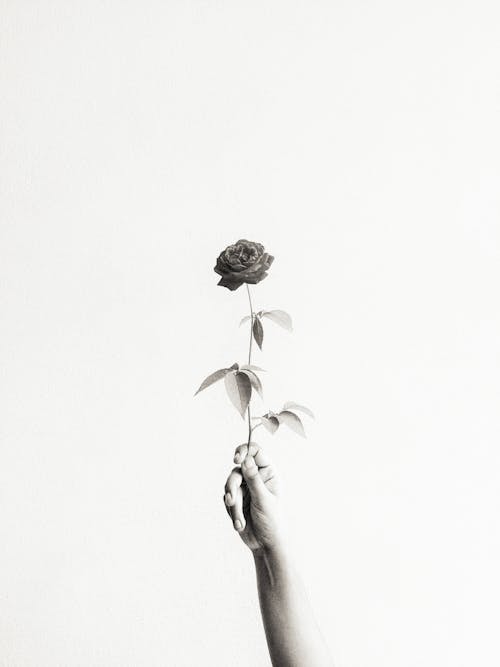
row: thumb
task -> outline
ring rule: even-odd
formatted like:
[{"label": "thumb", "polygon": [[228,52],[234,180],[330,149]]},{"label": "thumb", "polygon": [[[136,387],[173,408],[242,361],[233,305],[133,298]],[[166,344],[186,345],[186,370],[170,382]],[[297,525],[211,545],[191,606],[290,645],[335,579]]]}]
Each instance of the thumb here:
[{"label": "thumb", "polygon": [[241,470],[252,498],[263,499],[267,491],[264,482],[261,477],[253,456],[248,453],[241,466]]}]

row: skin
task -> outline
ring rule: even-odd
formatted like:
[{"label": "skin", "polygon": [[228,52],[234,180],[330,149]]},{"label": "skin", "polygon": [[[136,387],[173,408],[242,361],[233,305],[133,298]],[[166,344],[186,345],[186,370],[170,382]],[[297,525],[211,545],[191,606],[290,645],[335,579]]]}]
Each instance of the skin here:
[{"label": "skin", "polygon": [[315,620],[300,577],[294,564],[290,546],[285,533],[280,502],[278,479],[274,468],[262,449],[255,443],[251,443],[250,448],[245,444],[236,448],[234,461],[237,465],[229,475],[225,487],[224,502],[234,528],[252,553],[254,559],[261,612],[271,660],[274,667],[332,667],[332,661]]}]

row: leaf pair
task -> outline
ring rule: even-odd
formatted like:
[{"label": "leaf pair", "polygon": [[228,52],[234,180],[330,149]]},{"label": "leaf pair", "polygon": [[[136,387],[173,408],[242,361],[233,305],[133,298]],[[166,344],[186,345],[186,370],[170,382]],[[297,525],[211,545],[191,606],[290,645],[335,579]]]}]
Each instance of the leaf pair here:
[{"label": "leaf pair", "polygon": [[305,438],[306,436],[301,419],[291,410],[301,411],[303,412],[312,418],[314,418],[312,411],[307,407],[291,402],[285,403],[281,412],[277,413],[269,412],[261,417],[257,418],[264,427],[272,434],[276,432],[281,424],[285,424],[295,432]]},{"label": "leaf pair", "polygon": [[[282,327],[291,332],[293,328],[292,325],[292,319],[290,315],[284,311],[280,310],[274,310],[268,311],[262,310],[254,314],[253,319],[252,332],[255,340],[261,350],[262,348],[264,333],[262,322],[262,318],[267,318]],[[250,320],[251,316],[245,316],[240,322],[240,326],[245,322]]]},{"label": "leaf pair", "polygon": [[252,390],[254,390],[263,398],[263,393],[262,384],[256,372],[264,370],[256,366],[250,365],[242,365],[241,367],[236,363],[230,367],[218,370],[211,374],[204,380],[195,394],[195,396],[204,389],[218,381],[224,378],[225,388],[228,395],[232,403],[243,418],[252,396]]}]

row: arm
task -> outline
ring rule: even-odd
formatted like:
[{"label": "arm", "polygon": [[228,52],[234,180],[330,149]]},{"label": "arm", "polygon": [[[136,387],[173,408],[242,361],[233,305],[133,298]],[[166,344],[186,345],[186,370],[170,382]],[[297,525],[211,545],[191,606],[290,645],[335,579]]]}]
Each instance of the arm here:
[{"label": "arm", "polygon": [[242,539],[252,552],[255,565],[261,612],[272,664],[276,667],[331,667],[332,663],[326,646],[314,619],[300,576],[296,569],[284,532],[280,512],[277,479],[274,470],[258,445],[251,443],[249,454],[247,444],[237,448],[234,461],[242,465],[233,470],[226,483],[225,504],[234,526]]}]

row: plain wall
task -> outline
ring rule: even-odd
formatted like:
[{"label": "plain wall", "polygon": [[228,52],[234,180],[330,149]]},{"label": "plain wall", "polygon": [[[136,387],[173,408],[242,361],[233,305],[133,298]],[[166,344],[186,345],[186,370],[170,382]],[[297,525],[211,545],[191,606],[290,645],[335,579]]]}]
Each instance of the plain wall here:
[{"label": "plain wall", "polygon": [[224,247],[242,237],[262,242],[276,258],[267,279],[252,290],[257,308],[285,308],[295,319],[292,335],[268,323],[263,348],[253,359],[265,368],[265,408],[277,409],[287,399],[307,404],[317,414],[305,441],[285,429],[273,437],[258,432],[284,478],[300,561],[313,605],[338,667],[498,667],[499,573],[499,300],[500,10],[496,1],[348,2],[96,2],[11,0],[1,2],[1,173],[0,664],[4,667],[135,667],[252,666],[269,664],[258,609],[251,559],[226,518],[221,493],[235,446],[245,440],[246,428],[219,384],[193,398],[200,381],[215,369],[245,360],[248,331],[237,323],[248,312],[244,288],[232,292],[216,286],[215,259]]}]

